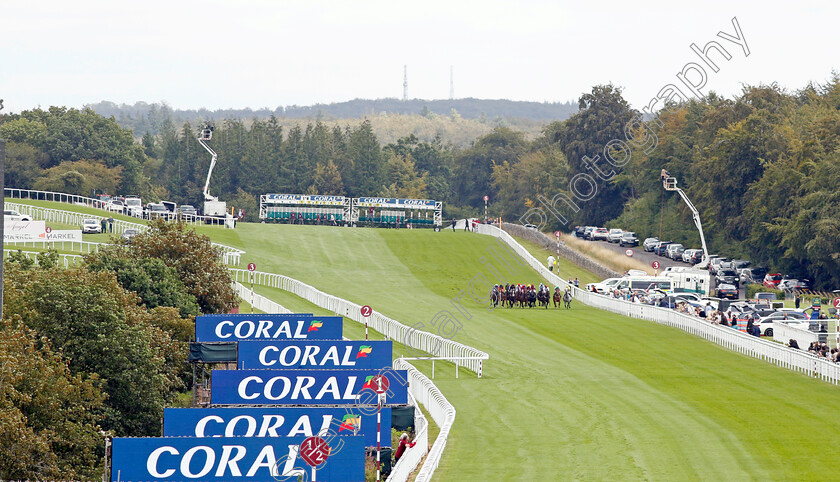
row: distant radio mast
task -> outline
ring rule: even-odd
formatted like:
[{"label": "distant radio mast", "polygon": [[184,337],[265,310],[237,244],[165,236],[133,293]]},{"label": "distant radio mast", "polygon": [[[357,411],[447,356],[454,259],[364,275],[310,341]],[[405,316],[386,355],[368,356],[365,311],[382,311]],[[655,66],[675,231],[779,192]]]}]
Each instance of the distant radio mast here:
[{"label": "distant radio mast", "polygon": [[408,99],[408,90],[407,69],[407,65],[404,65],[404,79],[403,88],[404,86],[403,95],[403,101],[407,101]]},{"label": "distant radio mast", "polygon": [[450,91],[449,98],[450,100],[454,100],[454,66],[450,65]]}]

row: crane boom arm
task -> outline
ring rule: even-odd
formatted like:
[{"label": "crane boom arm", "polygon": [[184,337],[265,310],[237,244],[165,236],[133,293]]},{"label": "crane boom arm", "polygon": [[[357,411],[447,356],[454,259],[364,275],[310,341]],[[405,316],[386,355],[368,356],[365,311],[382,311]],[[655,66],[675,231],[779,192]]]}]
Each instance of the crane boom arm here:
[{"label": "crane boom arm", "polygon": [[669,191],[677,191],[678,193],[691,211],[694,222],[698,229],[700,235],[703,252],[703,258],[700,263],[707,263],[709,255],[702,226],[702,225],[698,211],[682,189],[678,187],[676,178],[668,176],[663,181],[664,188]]},{"label": "crane boom arm", "polygon": [[205,140],[199,138],[199,143],[210,153],[212,157],[206,180],[203,190],[203,194],[206,201],[217,201],[218,199],[214,197],[209,194],[209,184],[213,170],[216,164],[217,160],[217,154],[207,145]]}]

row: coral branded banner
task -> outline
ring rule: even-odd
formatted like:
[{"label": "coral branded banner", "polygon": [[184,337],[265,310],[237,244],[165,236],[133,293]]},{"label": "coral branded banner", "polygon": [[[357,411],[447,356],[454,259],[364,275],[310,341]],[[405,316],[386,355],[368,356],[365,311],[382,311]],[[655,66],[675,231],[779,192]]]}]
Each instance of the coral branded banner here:
[{"label": "coral branded banner", "polygon": [[[136,481],[153,482],[199,480],[203,482],[266,481],[297,482],[300,476],[309,476],[313,472],[299,454],[308,454],[303,448],[306,436],[272,438],[240,437],[206,438],[185,437],[181,438],[113,438],[111,481]],[[317,466],[317,480],[347,482],[364,481],[364,440],[361,436],[325,438],[327,446]]]},{"label": "coral branded banner", "polygon": [[[376,445],[376,433],[377,421],[375,411],[367,410],[363,411],[351,406],[344,408],[239,407],[221,408],[164,408],[163,437],[288,437],[317,435],[325,437],[329,434],[344,436],[360,435],[364,437],[366,447]],[[385,441],[390,440],[391,422],[391,409],[385,406],[382,410],[381,440]]]},{"label": "coral branded banner", "polygon": [[388,368],[380,370],[213,370],[211,377],[211,404],[216,405],[376,405],[378,400],[375,392],[378,375],[386,378],[387,389],[385,403],[390,404],[404,405],[408,403],[408,384],[406,370],[395,370]]},{"label": "coral branded banner", "polygon": [[284,368],[303,369],[335,369],[344,368],[367,369],[378,369],[392,366],[392,341],[363,341],[317,340],[296,341],[292,340],[275,340],[271,341],[243,341],[238,344],[238,369]]},{"label": "coral branded banner", "polygon": [[342,317],[335,316],[315,317],[310,315],[290,314],[256,314],[247,316],[236,315],[216,316],[200,316],[196,318],[196,339],[200,342],[214,342],[281,339],[305,340],[310,339],[342,339],[343,327]]}]

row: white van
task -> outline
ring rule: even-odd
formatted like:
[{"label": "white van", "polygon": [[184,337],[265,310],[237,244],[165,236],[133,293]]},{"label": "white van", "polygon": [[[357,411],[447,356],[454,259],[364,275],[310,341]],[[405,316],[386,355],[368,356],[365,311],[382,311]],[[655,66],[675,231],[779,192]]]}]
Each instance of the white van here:
[{"label": "white van", "polygon": [[623,278],[615,285],[615,289],[622,291],[631,291],[657,289],[669,293],[673,293],[673,279],[665,277],[639,276],[629,276]]},{"label": "white van", "polygon": [[709,296],[711,288],[711,276],[708,271],[687,267],[668,267],[661,275],[673,280],[673,286],[676,293],[684,292],[685,293],[696,293],[705,296]]},{"label": "white van", "polygon": [[130,216],[141,218],[143,217],[143,206],[142,201],[140,197],[126,197],[124,201],[125,205],[126,214]]}]

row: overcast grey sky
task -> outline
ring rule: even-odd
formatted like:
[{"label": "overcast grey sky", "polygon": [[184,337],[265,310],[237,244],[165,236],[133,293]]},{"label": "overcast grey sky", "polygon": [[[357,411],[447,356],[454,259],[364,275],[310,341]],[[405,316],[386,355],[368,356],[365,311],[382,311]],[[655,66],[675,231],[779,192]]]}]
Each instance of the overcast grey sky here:
[{"label": "overcast grey sky", "polygon": [[[720,73],[710,73],[705,88],[729,96],[738,93],[743,85],[775,82],[794,91],[811,81],[825,82],[840,64],[838,59],[840,7],[832,2],[689,2],[601,1],[596,2],[459,0],[389,1],[266,0],[221,1],[148,0],[140,2],[84,0],[62,1],[0,0],[0,93],[7,111],[62,105],[76,107],[103,100],[125,103],[165,101],[174,108],[253,108],[335,102],[359,98],[402,97],[403,65],[408,65],[409,98],[441,99],[449,97],[450,65],[454,66],[455,96],[540,101],[574,100],[594,84],[611,82],[624,88],[625,98],[640,109],[689,62],[700,61],[688,46],[716,40],[733,56],[729,61],[719,58]],[[731,18],[737,17],[750,51],[749,57],[735,44],[715,36],[720,30],[734,35]]]}]

